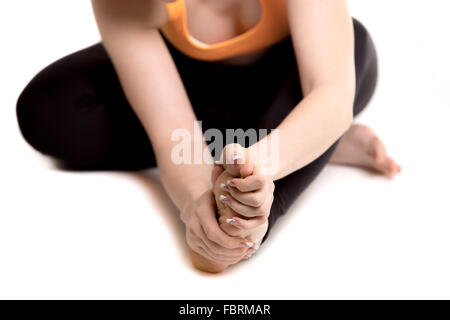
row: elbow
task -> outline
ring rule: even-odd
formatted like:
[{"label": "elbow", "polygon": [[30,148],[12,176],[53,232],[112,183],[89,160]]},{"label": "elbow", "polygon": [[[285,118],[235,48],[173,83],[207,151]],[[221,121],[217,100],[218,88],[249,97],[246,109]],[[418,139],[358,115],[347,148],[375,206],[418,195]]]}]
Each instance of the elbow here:
[{"label": "elbow", "polygon": [[345,130],[346,131],[352,126],[354,118],[354,114],[355,92],[355,86],[352,86],[348,92],[346,96],[347,96],[346,100],[345,105],[346,114],[344,122]]},{"label": "elbow", "polygon": [[353,76],[349,76],[346,81],[342,82],[339,90],[343,108],[343,127],[344,133],[350,128],[353,122],[354,118],[354,105],[356,93],[356,79],[354,74],[351,75]]},{"label": "elbow", "polygon": [[339,133],[342,135],[352,126],[354,118],[354,104],[355,90],[353,86],[346,86],[345,88],[341,87],[337,89],[334,93],[334,97],[335,101],[339,101],[337,105],[336,111],[338,109],[338,114],[335,119],[340,119],[338,120],[339,126]]},{"label": "elbow", "polygon": [[347,83],[346,85],[336,85],[336,84],[324,86],[314,91],[318,96],[325,97],[324,103],[329,107],[327,110],[330,116],[329,119],[332,130],[332,136],[339,138],[351,127],[354,117],[354,113],[353,109],[355,97],[355,90],[354,86]]},{"label": "elbow", "polygon": [[335,132],[333,136],[333,142],[336,138],[336,140],[340,138],[349,130],[353,123],[353,112],[341,111],[340,111],[339,115],[333,119],[335,124],[334,129],[335,127]]},{"label": "elbow", "polygon": [[350,104],[349,108],[346,109],[348,109],[345,113],[345,115],[343,121],[343,131],[344,133],[352,126],[354,118],[353,108],[353,104]]},{"label": "elbow", "polygon": [[352,81],[355,79],[349,79],[345,85],[340,86],[339,90],[340,94],[339,93],[341,104],[342,110],[342,129],[344,134],[350,127],[353,123],[354,117],[354,107],[356,87],[356,81]]},{"label": "elbow", "polygon": [[354,117],[353,108],[353,102],[349,102],[345,104],[344,111],[341,112],[341,119],[340,123],[341,123],[339,135],[340,137],[352,126]]}]

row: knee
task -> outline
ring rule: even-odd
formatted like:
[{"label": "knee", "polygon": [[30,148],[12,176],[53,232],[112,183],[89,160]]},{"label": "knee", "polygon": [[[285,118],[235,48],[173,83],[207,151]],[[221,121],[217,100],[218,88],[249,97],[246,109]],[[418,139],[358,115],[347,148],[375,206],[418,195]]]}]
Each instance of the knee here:
[{"label": "knee", "polygon": [[353,18],[355,49],[355,53],[356,67],[362,69],[367,69],[371,67],[376,66],[377,62],[377,54],[375,45],[373,39],[371,35],[364,25],[359,21],[357,19]]},{"label": "knee", "polygon": [[42,125],[40,115],[44,114],[40,107],[38,96],[38,89],[35,89],[35,84],[32,80],[21,93],[17,100],[16,107],[16,113],[19,129],[24,139],[35,149],[43,153],[46,153],[46,147],[42,137],[45,136],[44,130],[48,127]]},{"label": "knee", "polygon": [[356,80],[356,92],[354,110],[354,114],[357,115],[369,102],[375,91],[378,79],[378,63],[376,47],[370,34],[364,26],[358,20],[353,19],[355,38],[355,58]]},{"label": "knee", "polygon": [[61,130],[65,125],[64,115],[67,114],[67,103],[61,103],[60,95],[64,95],[63,79],[59,79],[45,69],[44,69],[31,80],[19,95],[16,105],[16,114],[19,128],[24,139],[36,150],[44,154],[52,156],[57,156],[56,151],[64,141]]},{"label": "knee", "polygon": [[[76,166],[95,166],[104,162],[107,155],[108,141],[108,128],[106,124],[103,105],[97,101],[94,95],[70,89],[78,85],[51,74],[41,73],[30,82],[21,93],[17,101],[16,110],[18,125],[24,139],[36,150],[59,161]],[[104,129],[104,134],[95,134],[98,127]]]},{"label": "knee", "polygon": [[377,53],[375,45],[373,40],[370,34],[363,24],[357,20],[353,19],[355,39],[355,58],[356,70],[357,78],[367,77],[369,76],[373,78],[373,81],[376,81],[377,69],[378,64]]}]

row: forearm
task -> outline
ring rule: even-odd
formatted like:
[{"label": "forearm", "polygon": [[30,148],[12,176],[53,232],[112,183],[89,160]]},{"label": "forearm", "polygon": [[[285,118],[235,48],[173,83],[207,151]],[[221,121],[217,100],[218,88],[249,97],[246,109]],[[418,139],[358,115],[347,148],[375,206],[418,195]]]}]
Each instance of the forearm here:
[{"label": "forearm", "polygon": [[199,198],[202,194],[211,189],[210,181],[211,170],[210,166],[202,165],[180,165],[178,166],[159,166],[162,181],[166,191],[169,195],[176,207],[180,210],[189,203]]},{"label": "forearm", "polygon": [[[103,43],[113,63],[126,97],[145,129],[150,139],[164,185],[169,195],[177,207],[181,209],[185,202],[202,194],[207,188],[211,188],[210,181],[211,164],[194,165],[188,164],[176,165],[172,160],[172,151],[177,142],[172,140],[173,131],[181,129],[187,131],[193,141],[201,141],[205,147],[201,130],[194,130],[194,124],[196,119],[177,69],[164,42],[157,29],[158,21],[150,17],[157,16],[158,8],[152,5],[157,2],[148,3],[139,1],[123,3],[119,1],[110,2],[105,0],[93,1],[96,16]],[[143,12],[143,10],[155,13],[150,16],[136,17],[136,13]],[[131,13],[123,14],[124,10]]]},{"label": "forearm", "polygon": [[[196,164],[186,163],[176,164],[172,158],[172,153],[178,142],[173,139],[173,134],[178,130],[184,131],[190,138],[185,142],[185,149],[194,150],[194,143],[201,143],[202,151],[206,146],[201,129],[196,124],[196,118],[180,77],[168,51],[159,34],[155,31],[142,31],[142,38],[136,35],[137,39],[125,47],[130,48],[117,50],[117,56],[114,60],[125,92],[129,101],[144,127],[150,139],[164,186],[167,192],[176,206],[181,209],[186,202],[196,198],[205,192],[208,188],[211,189],[210,178],[212,167],[212,158],[207,159],[209,163]],[[132,62],[127,59],[128,55],[133,57]],[[127,41],[131,41],[131,35]]]},{"label": "forearm", "polygon": [[[275,180],[279,179],[309,164],[326,151],[351,125],[353,114],[353,103],[355,92],[354,38],[352,21],[345,0],[323,0],[319,1],[303,0],[287,0],[291,36],[295,51],[304,99],[291,112],[278,127],[278,143],[275,153],[257,160],[264,163]],[[250,149],[260,149],[267,141],[276,140],[276,135],[271,134]]]},{"label": "forearm", "polygon": [[[198,164],[192,163],[183,163],[177,164],[173,158],[174,142],[169,137],[164,144],[164,140],[159,140],[164,147],[155,148],[155,152],[158,166],[163,184],[168,194],[177,208],[181,210],[184,206],[197,199],[205,192],[212,189],[211,180],[211,174],[213,167],[213,160],[208,153],[209,159]],[[202,151],[206,146],[203,136],[198,131],[190,133],[192,137],[196,137],[192,140],[202,141]],[[192,143],[185,146],[194,151],[194,145]],[[156,146],[158,143],[154,143]]]},{"label": "forearm", "polygon": [[[261,163],[273,177],[274,180],[278,180],[307,165],[324,153],[334,142],[338,140],[349,127],[352,121],[353,92],[344,88],[329,86],[314,89],[300,102],[278,127],[277,134],[270,134],[249,149],[249,153],[258,158],[252,160]],[[266,146],[271,147],[271,152],[262,152]]]}]

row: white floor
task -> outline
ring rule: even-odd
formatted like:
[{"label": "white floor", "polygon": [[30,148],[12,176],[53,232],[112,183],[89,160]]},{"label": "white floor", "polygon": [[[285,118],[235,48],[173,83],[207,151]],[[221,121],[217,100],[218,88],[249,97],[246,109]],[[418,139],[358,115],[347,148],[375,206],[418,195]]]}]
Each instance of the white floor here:
[{"label": "white floor", "polygon": [[15,117],[15,102],[20,92],[34,74],[53,61],[99,40],[88,1],[17,0],[0,3],[0,31],[1,35],[0,64],[0,298],[216,298],[255,299],[308,298],[450,298],[450,238],[449,171],[450,67],[449,4],[447,0],[349,1],[352,14],[360,19],[370,30],[378,46],[380,63],[380,81],[376,95],[368,109],[357,121],[369,124],[379,133],[393,156],[403,165],[404,173],[393,182],[355,169],[329,166],[274,229],[270,239],[252,259],[218,276],[207,276],[194,270],[188,260],[182,226],[172,205],[164,194],[156,171],[137,173],[72,173],[59,171],[27,145],[19,134]]}]

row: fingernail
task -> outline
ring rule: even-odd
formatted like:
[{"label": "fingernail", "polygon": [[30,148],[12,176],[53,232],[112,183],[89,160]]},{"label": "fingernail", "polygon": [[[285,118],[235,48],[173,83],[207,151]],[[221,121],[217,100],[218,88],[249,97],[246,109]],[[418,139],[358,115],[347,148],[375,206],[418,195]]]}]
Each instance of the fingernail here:
[{"label": "fingernail", "polygon": [[252,248],[254,244],[251,242],[243,242],[240,244],[244,247],[248,248]]},{"label": "fingernail", "polygon": [[255,244],[253,248],[254,248],[255,251],[259,249],[260,247],[260,245],[259,244]]},{"label": "fingernail", "polygon": [[233,161],[241,159],[241,156],[238,154],[236,154],[232,156],[232,159]]},{"label": "fingernail", "polygon": [[219,198],[222,202],[228,203],[231,201],[228,199],[229,198],[223,195],[220,195]]},{"label": "fingernail", "polygon": [[235,187],[235,185],[231,180],[227,180],[227,185],[232,186],[230,187]]},{"label": "fingernail", "polygon": [[244,242],[243,245],[247,246],[245,247],[251,248],[255,245],[254,244],[253,242]]},{"label": "fingernail", "polygon": [[221,183],[220,186],[221,189],[227,191],[228,191],[228,190],[227,186],[223,183]]},{"label": "fingernail", "polygon": [[228,218],[230,219],[226,219],[226,223],[231,224],[237,226],[239,225],[238,221],[236,219]]},{"label": "fingernail", "polygon": [[249,255],[248,255],[244,258],[249,259],[252,257],[252,254],[251,254]]}]

